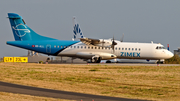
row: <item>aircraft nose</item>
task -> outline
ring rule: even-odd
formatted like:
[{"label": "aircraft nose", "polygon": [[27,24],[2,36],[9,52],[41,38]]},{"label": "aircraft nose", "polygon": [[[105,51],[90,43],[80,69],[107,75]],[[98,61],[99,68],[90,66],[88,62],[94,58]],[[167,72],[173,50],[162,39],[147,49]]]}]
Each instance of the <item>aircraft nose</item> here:
[{"label": "aircraft nose", "polygon": [[168,53],[169,58],[173,57],[175,55],[171,52]]}]

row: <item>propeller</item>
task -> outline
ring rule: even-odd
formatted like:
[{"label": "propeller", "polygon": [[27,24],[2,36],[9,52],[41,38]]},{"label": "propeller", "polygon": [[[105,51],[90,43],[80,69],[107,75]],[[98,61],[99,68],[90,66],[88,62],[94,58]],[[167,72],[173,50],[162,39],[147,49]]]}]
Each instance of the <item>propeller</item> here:
[{"label": "propeller", "polygon": [[122,36],[120,39],[121,42],[123,42],[124,34],[124,32]]},{"label": "propeller", "polygon": [[113,49],[113,54],[114,52],[114,46],[118,44],[114,41],[114,34],[113,37],[111,48]]},{"label": "propeller", "polygon": [[102,42],[102,47],[104,47],[104,42],[105,44],[104,40],[104,38]]}]

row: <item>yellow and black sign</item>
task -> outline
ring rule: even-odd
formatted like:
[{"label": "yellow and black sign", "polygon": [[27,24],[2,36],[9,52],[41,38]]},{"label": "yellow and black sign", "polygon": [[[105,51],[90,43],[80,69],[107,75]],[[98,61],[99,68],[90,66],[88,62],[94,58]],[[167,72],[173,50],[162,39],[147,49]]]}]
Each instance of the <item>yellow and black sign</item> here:
[{"label": "yellow and black sign", "polygon": [[26,57],[14,57],[14,62],[28,62],[28,58]]},{"label": "yellow and black sign", "polygon": [[4,62],[14,62],[14,57],[4,57]]},{"label": "yellow and black sign", "polygon": [[28,57],[4,57],[4,62],[28,62]]}]

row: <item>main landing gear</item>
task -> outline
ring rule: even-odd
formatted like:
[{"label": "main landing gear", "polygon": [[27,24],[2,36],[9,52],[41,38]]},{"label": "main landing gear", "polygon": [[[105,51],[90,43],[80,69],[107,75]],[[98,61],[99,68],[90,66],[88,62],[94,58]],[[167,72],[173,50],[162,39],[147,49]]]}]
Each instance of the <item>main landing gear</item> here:
[{"label": "main landing gear", "polygon": [[101,57],[92,57],[91,62],[94,63],[100,63],[101,59]]}]

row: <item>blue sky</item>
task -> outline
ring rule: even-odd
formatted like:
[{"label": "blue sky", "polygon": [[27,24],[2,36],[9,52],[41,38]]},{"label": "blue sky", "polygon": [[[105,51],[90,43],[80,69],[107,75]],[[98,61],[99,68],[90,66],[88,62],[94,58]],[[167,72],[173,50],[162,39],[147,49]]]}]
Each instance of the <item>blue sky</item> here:
[{"label": "blue sky", "polygon": [[7,45],[6,46],[6,41],[13,41],[14,39],[10,26],[9,21],[6,17],[7,17],[7,13],[16,13],[23,17],[27,25],[35,31],[41,35],[59,39],[62,40],[71,40],[73,36],[73,31],[72,17],[75,16],[80,24],[83,33],[86,37],[106,39],[115,36],[115,39],[120,40],[124,32],[124,42],[138,42],[149,43],[152,41],[155,43],[160,43],[167,47],[167,44],[170,44],[170,52],[180,47],[180,40],[179,42],[180,34],[180,5],[180,0],[0,0],[0,33],[1,34],[0,41],[0,57],[7,56],[21,56],[27,54],[27,50],[22,49]]}]

